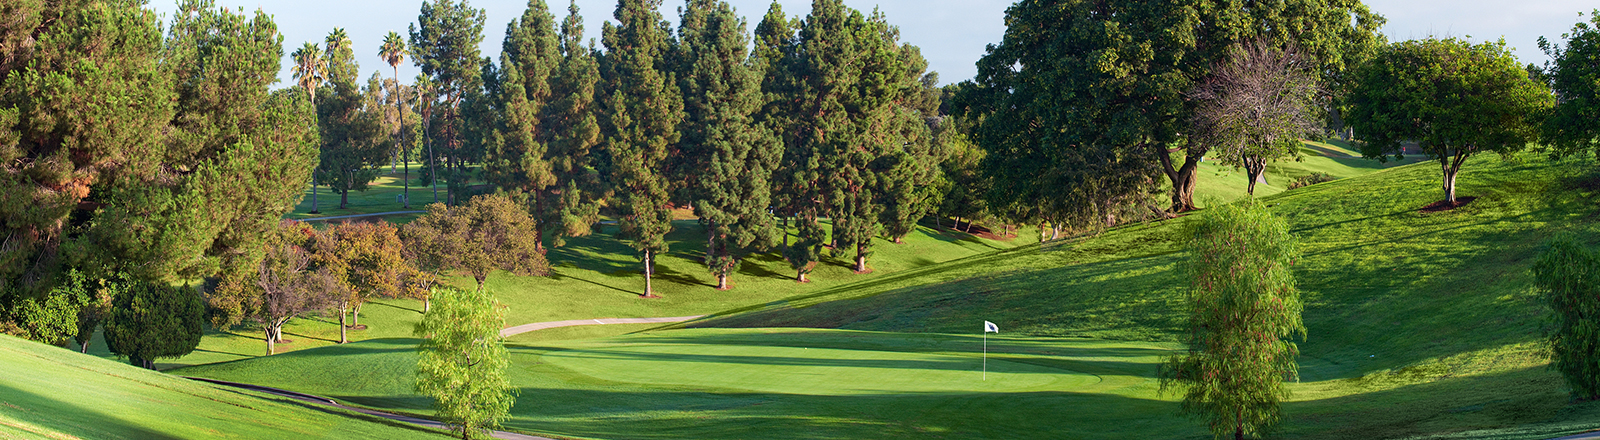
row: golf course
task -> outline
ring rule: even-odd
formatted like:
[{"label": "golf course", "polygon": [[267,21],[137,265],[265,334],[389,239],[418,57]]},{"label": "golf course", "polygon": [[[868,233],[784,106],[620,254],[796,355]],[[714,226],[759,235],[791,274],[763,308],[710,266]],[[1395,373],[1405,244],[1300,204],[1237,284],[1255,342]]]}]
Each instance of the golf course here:
[{"label": "golf course", "polygon": [[1600,440],[1600,68],[1600,9],[1563,0],[1524,5],[1423,0],[1028,0],[930,2],[918,0],[459,0],[275,2],[245,8],[210,0],[0,0],[0,440],[380,439],[541,440],[1171,439]]}]

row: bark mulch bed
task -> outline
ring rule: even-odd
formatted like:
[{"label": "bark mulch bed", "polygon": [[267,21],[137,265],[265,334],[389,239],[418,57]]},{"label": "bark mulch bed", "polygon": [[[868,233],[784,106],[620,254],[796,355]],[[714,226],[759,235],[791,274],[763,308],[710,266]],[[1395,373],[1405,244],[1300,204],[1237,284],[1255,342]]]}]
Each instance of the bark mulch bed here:
[{"label": "bark mulch bed", "polygon": [[1426,213],[1432,213],[1448,211],[1467,205],[1479,197],[1458,197],[1455,203],[1451,203],[1443,200],[1437,201],[1422,208],[1417,212]]}]

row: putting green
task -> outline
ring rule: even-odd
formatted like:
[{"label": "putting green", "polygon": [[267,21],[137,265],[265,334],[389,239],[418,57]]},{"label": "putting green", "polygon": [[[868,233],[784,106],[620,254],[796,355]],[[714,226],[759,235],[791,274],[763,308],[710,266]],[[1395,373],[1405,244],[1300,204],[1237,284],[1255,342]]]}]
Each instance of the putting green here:
[{"label": "putting green", "polygon": [[658,386],[679,386],[745,390],[759,392],[812,395],[850,395],[907,393],[1016,391],[1038,389],[1069,390],[1099,383],[1097,376],[1057,368],[990,358],[985,376],[982,357],[930,353],[754,345],[630,344],[550,352],[541,357],[545,363],[602,380]]}]

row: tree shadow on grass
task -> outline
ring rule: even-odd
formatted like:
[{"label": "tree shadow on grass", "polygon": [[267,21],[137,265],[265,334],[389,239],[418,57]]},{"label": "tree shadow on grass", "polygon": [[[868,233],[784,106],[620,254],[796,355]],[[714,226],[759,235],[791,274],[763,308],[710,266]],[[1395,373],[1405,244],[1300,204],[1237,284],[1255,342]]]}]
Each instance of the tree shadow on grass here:
[{"label": "tree shadow on grass", "polygon": [[[91,438],[116,437],[161,440],[181,438],[118,417],[122,412],[118,408],[136,404],[129,401],[106,401],[94,406],[82,405],[12,387],[0,380],[0,395],[7,406],[14,408],[25,408],[25,411],[15,412],[0,408],[0,412],[9,412],[11,417],[35,426],[81,438]],[[57,436],[37,432],[41,438]]]}]

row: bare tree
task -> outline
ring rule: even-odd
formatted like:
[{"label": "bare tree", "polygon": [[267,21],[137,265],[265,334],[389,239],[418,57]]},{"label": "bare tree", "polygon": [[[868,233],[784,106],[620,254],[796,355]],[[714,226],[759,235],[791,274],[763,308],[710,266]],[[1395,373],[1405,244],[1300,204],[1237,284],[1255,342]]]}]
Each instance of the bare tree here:
[{"label": "bare tree", "polygon": [[1191,142],[1203,142],[1221,163],[1244,168],[1249,179],[1247,191],[1251,194],[1269,162],[1298,157],[1299,139],[1320,132],[1323,120],[1317,99],[1322,95],[1314,62],[1292,45],[1280,48],[1258,40],[1242,44],[1200,84],[1186,95],[1199,103],[1192,117]]},{"label": "bare tree", "polygon": [[205,290],[213,312],[213,325],[225,329],[246,320],[258,323],[262,326],[269,355],[274,354],[276,344],[282,342],[282,328],[289,320],[304,313],[327,309],[349,295],[327,267],[319,264],[309,248],[320,233],[305,224],[283,219],[267,236],[258,263],[253,263],[252,269],[225,272],[219,283]]}]

